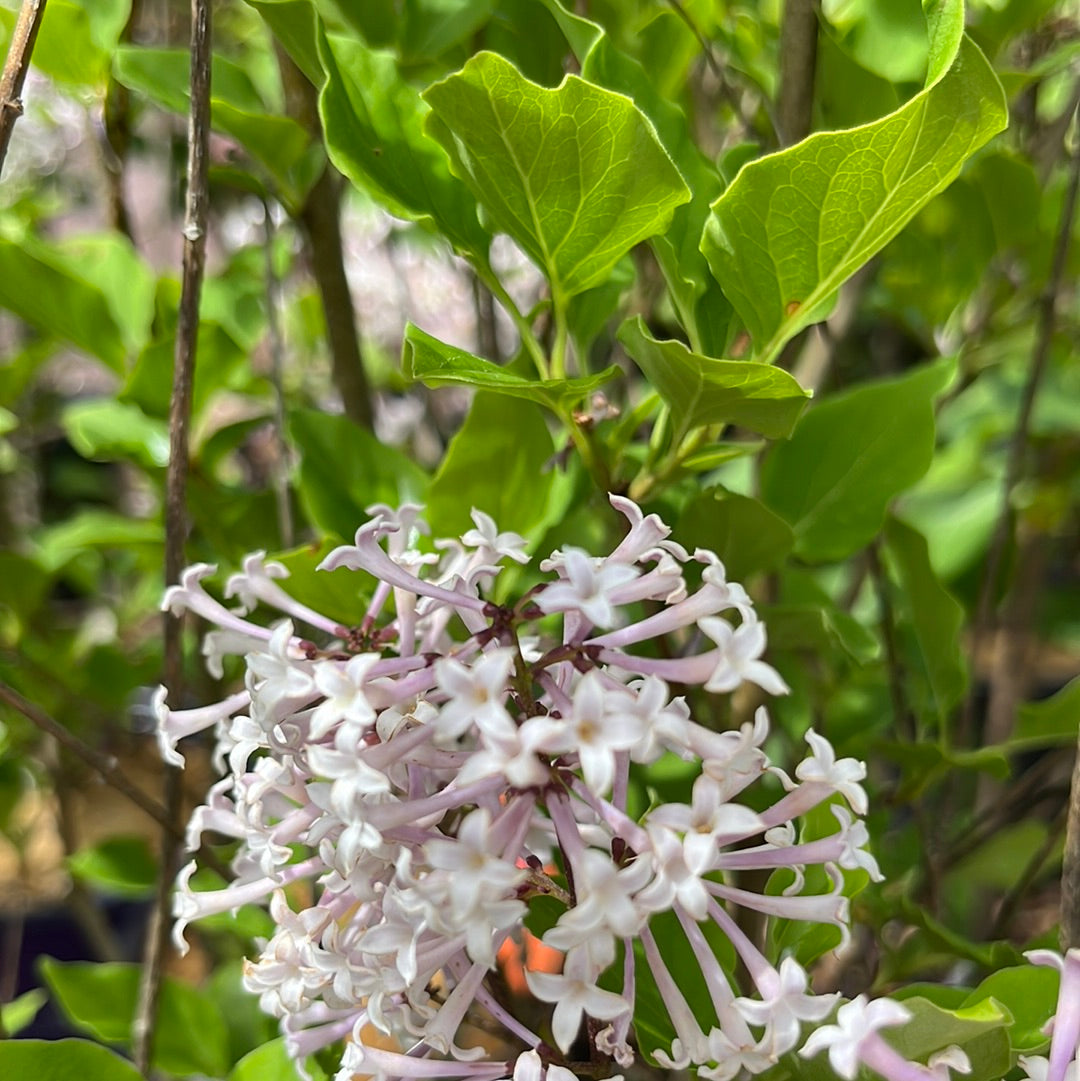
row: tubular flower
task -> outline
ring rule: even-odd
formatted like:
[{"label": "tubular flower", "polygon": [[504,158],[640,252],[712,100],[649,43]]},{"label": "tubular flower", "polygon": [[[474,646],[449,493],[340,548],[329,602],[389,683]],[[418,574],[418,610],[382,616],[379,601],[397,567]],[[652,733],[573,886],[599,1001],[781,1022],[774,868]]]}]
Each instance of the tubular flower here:
[{"label": "tubular flower", "polygon": [[[372,508],[354,543],[334,550],[321,566],[352,569],[368,607],[358,626],[344,627],[288,596],[286,567],[253,555],[226,593],[282,614],[269,628],[218,603],[202,586],[210,567],[194,567],[165,595],[168,607],[195,611],[217,627],[207,656],[218,671],[227,654],[244,654],[246,689],[201,710],[170,711],[161,694],[155,702],[163,753],[180,761],[179,740],[213,728],[221,777],[188,829],[192,849],[209,830],[237,841],[232,883],[206,893],[192,888],[193,863],[180,875],[175,901],[177,942],[190,922],[248,904],[266,905],[277,930],[246,967],[245,985],[276,1018],[296,1060],[338,1044],[341,1081],[360,1073],[381,1078],[570,1079],[565,1058],[584,1033],[616,1069],[633,1064],[635,994],[646,967],[670,1020],[671,1046],[654,1051],[658,1060],[718,1080],[769,1069],[833,1009],[833,997],[810,994],[805,971],[789,957],[776,968],[740,930],[730,910],[740,905],[767,915],[847,926],[841,867],[877,873],[858,814],[866,812],[862,763],[838,758],[824,737],[809,732],[810,754],[791,778],[771,765],[762,749],[770,729],[764,708],[738,731],[718,732],[695,722],[684,698],[672,697],[667,681],[728,693],[748,681],[771,693],[787,692],[783,678],[762,657],[767,638],[750,599],[712,552],[686,554],[661,520],[622,497],[611,497],[630,530],[606,558],[568,547],[540,565],[551,576],[514,607],[485,599],[505,561],[526,561],[525,541],[477,511],[466,535],[415,547],[427,529],[416,507]],[[503,944],[520,940],[532,908],[560,912],[542,942],[563,954],[562,971],[525,973],[529,993],[552,1008],[538,1031],[494,990],[489,978]],[[690,804],[655,804],[639,818],[630,814],[631,764],[649,765],[666,753],[698,765]],[[874,1063],[872,1028],[900,1017],[852,1004],[841,1008],[834,1066],[847,1077],[856,1061]],[[708,989],[709,1003],[688,1004],[666,964],[654,920],[666,913],[665,934],[685,935]],[[754,870],[790,870],[796,883],[780,896],[739,888],[728,876]],[[834,803],[840,831],[799,844],[796,819],[825,801]],[[757,990],[740,995],[711,944],[725,935]],[[658,657],[637,651],[642,642],[670,633],[708,649]],[[479,1014],[504,1029],[503,1053],[473,1045],[470,1026]],[[824,894],[803,893],[807,865],[821,866],[834,887]],[[699,588],[689,590],[681,569],[691,561],[706,565]],[[563,625],[556,641],[537,639],[536,619]],[[747,807],[739,798],[758,785],[770,786]],[[820,1028],[803,1052],[824,1046]]]}]

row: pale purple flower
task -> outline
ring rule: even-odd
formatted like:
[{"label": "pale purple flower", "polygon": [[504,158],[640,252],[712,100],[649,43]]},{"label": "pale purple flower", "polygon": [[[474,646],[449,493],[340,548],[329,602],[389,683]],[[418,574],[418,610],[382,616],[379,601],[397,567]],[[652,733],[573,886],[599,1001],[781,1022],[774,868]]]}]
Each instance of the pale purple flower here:
[{"label": "pale purple flower", "polygon": [[721,693],[733,691],[744,682],[753,682],[772,695],[789,694],[789,687],[771,666],[760,660],[766,645],[766,632],[763,624],[756,619],[744,622],[737,628],[717,616],[699,620],[698,625],[719,647],[720,659],[704,686],[706,690]]},{"label": "pale purple flower", "polygon": [[[501,944],[520,934],[536,898],[563,906],[543,941],[566,952],[562,973],[527,973],[532,997],[550,1006],[553,1040],[566,1055],[588,1019],[593,1049],[627,1068],[634,1063],[632,1002],[646,965],[677,1035],[657,1060],[720,1081],[765,1071],[797,1043],[802,1025],[822,1020],[833,1000],[808,993],[805,973],[789,957],[775,969],[727,911],[739,906],[771,916],[847,926],[841,867],[876,872],[862,823],[837,807],[838,833],[799,844],[797,818],[839,792],[858,814],[865,810],[862,763],[836,758],[827,740],[810,733],[811,754],[791,780],[765,757],[769,718],[763,708],[738,731],[717,732],[694,721],[684,698],[671,699],[667,679],[726,693],[749,681],[774,694],[788,688],[763,658],[765,632],[743,587],[728,581],[718,556],[698,549],[704,584],[688,597],[681,569],[689,557],[660,518],[617,495],[612,502],[630,529],[607,557],[567,547],[540,565],[555,575],[520,604],[485,597],[505,562],[524,563],[526,541],[477,510],[462,540],[435,538],[428,552],[415,546],[427,528],[417,506],[370,508],[375,517],[320,564],[370,575],[360,589],[371,601],[358,627],[347,628],[306,608],[283,590],[284,568],[257,552],[225,588],[245,603],[265,605],[288,617],[271,631],[229,612],[202,589],[210,567],[193,567],[167,595],[168,605],[197,612],[216,626],[207,660],[220,674],[224,655],[244,656],[246,690],[200,710],[172,712],[155,699],[165,755],[183,735],[213,727],[222,777],[191,821],[190,843],[213,831],[232,840],[234,881],[221,889],[194,893],[185,868],[176,894],[177,935],[192,920],[247,904],[268,904],[277,930],[246,968],[245,983],[280,1022],[290,1051],[299,1058],[343,1039],[338,1079],[350,1077],[573,1081],[568,1068],[539,1055],[541,1036],[487,985]],[[704,979],[718,1022],[705,1032],[661,956],[649,922],[672,912]],[[690,801],[633,810],[633,771],[666,753],[682,758],[696,777]],[[888,1060],[864,1022],[859,1036],[844,1006],[835,1026],[860,1059],[900,1081],[936,1079],[949,1063],[925,1067]],[[487,1061],[484,1047],[458,1043],[475,1010],[527,1049],[512,1061]],[[715,872],[790,867],[796,879],[781,896],[736,886]],[[758,990],[738,998],[705,932],[727,936]],[[803,868],[821,866],[834,884],[829,893],[806,895]],[[788,790],[777,800],[743,795],[772,772]],[[403,1042],[399,1053],[364,1042],[368,1024]],[[282,890],[302,879],[306,907],[291,909]],[[629,605],[645,600],[649,613],[615,631]],[[294,618],[322,633],[321,642],[294,636]],[[700,629],[717,647],[695,653]],[[736,628],[717,615],[731,608],[742,618]],[[665,635],[664,652],[636,648]],[[613,977],[621,994],[598,986]]]},{"label": "pale purple flower", "polygon": [[837,1012],[836,1023],[818,1028],[809,1037],[799,1052],[803,1058],[813,1057],[822,1050],[827,1050],[831,1067],[846,1081],[853,1081],[860,1065],[866,1045],[872,1041],[879,1029],[906,1023],[911,1019],[911,1012],[900,1003],[887,999],[867,1000],[866,996],[861,995],[842,1006]]},{"label": "pale purple flower", "polygon": [[541,1001],[556,1004],[552,1019],[552,1032],[557,1045],[564,1053],[568,1052],[580,1029],[584,1016],[602,1020],[611,1020],[630,1010],[631,1004],[619,995],[596,986],[594,975],[588,972],[584,956],[573,950],[568,956],[562,975],[525,970],[525,977],[531,992]]}]

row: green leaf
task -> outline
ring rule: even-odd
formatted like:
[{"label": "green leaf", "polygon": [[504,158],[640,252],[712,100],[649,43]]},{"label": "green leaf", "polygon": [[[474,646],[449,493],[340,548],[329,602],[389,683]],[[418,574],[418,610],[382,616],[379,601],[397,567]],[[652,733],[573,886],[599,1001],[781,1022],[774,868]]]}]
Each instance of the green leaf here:
[{"label": "green leaf", "polygon": [[423,95],[433,109],[427,129],[449,152],[455,170],[469,185],[497,228],[513,237],[548,276],[556,303],[603,282],[619,258],[638,242],[665,229],[675,207],[690,200],[690,192],[656,136],[653,127],[630,99],[568,75],[557,89],[546,89],[524,78],[510,62],[487,51],[471,58],[461,71],[428,88]]},{"label": "green leaf", "polygon": [[925,1062],[931,1054],[955,1044],[966,1053],[971,1063],[971,1073],[963,1075],[975,1081],[995,1081],[1004,1076],[1012,1064],[1007,1030],[1012,1018],[1001,1004],[989,998],[956,1010],[945,1009],[924,998],[905,998],[904,1005],[912,1014],[912,1019],[902,1026],[885,1030],[882,1035],[901,1055],[912,1061]]},{"label": "green leaf", "polygon": [[317,18],[311,0],[245,0],[248,4],[259,12],[285,50],[313,85],[321,88],[324,75],[318,54],[317,35]]},{"label": "green leaf", "polygon": [[[248,1053],[238,1062],[229,1076],[228,1081],[302,1081],[296,1064],[287,1051],[283,1038],[277,1038]],[[313,1059],[308,1059],[306,1065],[307,1073],[312,1081],[325,1081],[327,1076]]]},{"label": "green leaf", "polygon": [[370,433],[343,416],[334,416],[315,410],[296,410],[289,416],[288,429],[290,438],[302,454],[297,491],[312,522],[322,530],[349,540],[368,517],[365,507],[380,502],[395,506],[404,501],[423,502],[428,483],[426,475],[402,453],[382,444]]},{"label": "green leaf", "polygon": [[867,544],[880,531],[889,502],[923,475],[931,462],[934,445],[933,401],[953,377],[956,362],[946,358],[898,378],[866,384],[811,408],[789,442],[775,445],[763,465],[761,480],[762,501],[795,528],[797,554],[810,561],[841,560]]},{"label": "green leaf", "polygon": [[406,379],[422,381],[428,387],[460,385],[537,402],[556,412],[563,406],[571,406],[587,397],[620,373],[617,366],[612,366],[597,374],[577,379],[532,380],[524,378],[505,368],[435,339],[411,323],[406,326],[402,357],[402,368]]},{"label": "green leaf", "polygon": [[670,408],[677,430],[683,433],[701,426],[717,424],[736,424],[775,439],[791,434],[810,396],[787,371],[751,361],[718,360],[693,353],[679,341],[660,342],[650,337],[641,316],[623,323],[618,335],[620,341]]},{"label": "green leaf", "polygon": [[440,231],[460,253],[472,253],[485,261],[489,238],[478,220],[475,201],[465,185],[451,174],[445,153],[423,133],[423,119],[429,110],[415,89],[401,79],[393,53],[370,50],[359,40],[321,34],[318,51],[327,76],[319,101],[328,154],[339,170],[361,188],[372,193],[392,213]]},{"label": "green leaf", "polygon": [[773,362],[786,342],[802,328],[821,319],[842,283],[901,230],[917,211],[954,179],[964,161],[1007,123],[1004,95],[991,67],[971,41],[964,39],[946,75],[886,118],[848,131],[819,133],[790,148],[748,164],[714,204],[701,244],[713,273],[750,331],[758,357]]},{"label": "green leaf", "polygon": [[[260,1009],[258,997],[243,987],[243,969],[246,961],[239,959],[218,965],[207,983],[207,994],[220,1014],[228,1020],[228,1061],[239,1063],[278,1035],[277,1021]],[[235,1077],[235,1068],[230,1080]],[[285,1076],[292,1081],[292,1075]]]},{"label": "green leaf", "polygon": [[[333,571],[317,570],[318,565],[336,545],[333,540],[329,539],[318,547],[307,545],[282,553],[275,553],[273,559],[288,568],[289,578],[281,585],[292,597],[316,611],[347,626],[358,625],[366,612],[370,598],[370,591],[366,595],[360,591],[371,586],[371,580],[346,568],[339,568]],[[355,525],[361,524],[362,518]]]},{"label": "green leaf", "polygon": [[[103,87],[108,72],[109,58],[127,18],[131,0],[98,0],[91,4],[66,0],[55,0],[46,7],[32,55],[33,66],[61,86],[72,87]],[[14,12],[0,10],[0,52],[6,52],[15,20]],[[19,6],[8,0],[6,6]]]},{"label": "green leaf", "polygon": [[[138,995],[139,966],[135,964],[78,962],[64,963],[45,957],[41,963],[42,974],[64,1013],[78,1026],[103,1042],[129,1045]],[[180,1076],[195,1074],[223,1076],[228,1068],[226,1021],[207,998],[188,985],[166,978],[163,984],[154,1044],[153,1063],[157,1069]]]},{"label": "green leaf", "polygon": [[1026,703],[1019,707],[1015,729],[1007,746],[1011,749],[1026,749],[1041,746],[1072,745],[1076,743],[1080,726],[1080,677],[1076,677],[1051,697],[1040,701]]},{"label": "green leaf", "polygon": [[427,517],[436,536],[456,536],[471,527],[470,508],[481,509],[493,517],[500,530],[512,530],[526,535],[543,521],[554,482],[550,464],[555,448],[541,412],[531,402],[483,392],[477,394],[464,424],[452,440],[429,492]]},{"label": "green leaf", "polygon": [[98,461],[130,460],[148,468],[165,468],[169,457],[169,437],[165,422],[147,416],[136,405],[103,398],[74,403],[66,408],[61,417],[61,423],[71,443],[83,457]]},{"label": "green leaf", "polygon": [[940,583],[930,563],[927,543],[922,534],[894,517],[886,522],[885,537],[888,549],[897,567],[904,605],[908,610],[914,635],[912,670],[918,673],[918,691],[923,712],[932,716],[941,724],[945,724],[950,710],[963,697],[967,684],[967,671],[960,639],[960,631],[965,619],[963,607]]},{"label": "green leaf", "polygon": [[[250,375],[250,357],[223,327],[206,319],[205,313],[198,326],[196,350],[197,362],[195,369],[192,396],[192,415],[198,417],[214,394],[227,386],[239,376]],[[175,345],[175,326],[170,331],[156,338],[141,351],[119,396],[120,400],[136,406],[152,417],[167,419],[169,412]]]},{"label": "green leaf", "polygon": [[39,1081],[141,1081],[141,1076],[132,1064],[100,1045],[77,1039],[63,1039],[54,1041],[34,1040],[0,1040],[0,1075],[10,1078],[30,1078]]},{"label": "green leaf", "polygon": [[50,252],[41,244],[19,244],[0,238],[0,306],[26,321],[43,333],[66,341],[100,359],[116,372],[122,369],[126,352],[123,334],[114,317],[108,300],[100,288],[73,272],[58,253]]},{"label": "green leaf", "polygon": [[158,864],[145,839],[134,836],[111,836],[92,847],[82,849],[68,857],[67,866],[74,877],[102,892],[125,897],[146,897],[152,891],[158,872]]},{"label": "green leaf", "polygon": [[684,546],[706,548],[720,554],[730,579],[742,581],[754,574],[776,569],[789,553],[794,543],[794,533],[788,525],[756,499],[729,492],[718,486],[704,490],[690,502],[679,519],[675,535]]},{"label": "green leaf", "polygon": [[494,0],[404,0],[403,25],[398,41],[403,64],[412,64],[439,56],[452,46],[470,37],[489,19],[495,6]]},{"label": "green leaf", "polygon": [[133,353],[142,347],[149,337],[154,316],[155,276],[126,236],[116,233],[106,234],[83,234],[66,239],[55,251],[55,258],[84,281],[101,290],[127,351]]},{"label": "green leaf", "polygon": [[34,537],[38,561],[48,572],[56,572],[88,549],[131,548],[136,545],[159,546],[163,545],[163,532],[160,522],[149,519],[139,519],[109,511],[89,507],[56,524],[42,528]]},{"label": "green leaf", "polygon": [[1061,976],[1057,970],[1049,967],[1027,964],[1003,969],[988,976],[967,997],[963,1005],[974,1006],[991,997],[1010,1011],[1013,1018],[1010,1040],[1013,1050],[1022,1053],[1037,1052],[1046,1047],[1049,1039],[1042,1030],[1056,1011]]},{"label": "green leaf", "polygon": [[[43,989],[35,988],[0,1006],[0,1024],[8,1037],[16,1035],[30,1024],[48,1000],[48,995]],[[4,1061],[0,1057],[0,1064]]]},{"label": "green leaf", "polygon": [[892,82],[922,82],[927,66],[928,45],[927,28],[919,0],[853,0],[847,3],[825,5],[824,10],[829,25],[837,32],[844,50],[865,69]]}]

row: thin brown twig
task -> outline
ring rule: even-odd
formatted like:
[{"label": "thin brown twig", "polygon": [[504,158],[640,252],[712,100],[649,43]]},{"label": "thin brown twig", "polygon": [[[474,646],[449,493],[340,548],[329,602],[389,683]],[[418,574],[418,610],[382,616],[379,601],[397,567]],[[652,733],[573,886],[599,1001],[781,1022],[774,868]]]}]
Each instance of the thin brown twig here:
[{"label": "thin brown twig", "polygon": [[[159,825],[179,844],[186,840],[185,830],[175,819],[170,817],[165,806],[138,787],[119,767],[113,757],[97,750],[76,736],[40,707],[26,699],[7,684],[0,682],[0,699],[14,709],[98,774],[105,783],[127,798]],[[197,857],[201,863],[227,881],[232,877],[231,873],[212,851],[203,847],[198,850]]]},{"label": "thin brown twig", "polygon": [[45,9],[46,0],[24,0],[14,29],[3,71],[0,75],[0,175],[2,171],[15,121],[23,114],[22,92],[31,57]]},{"label": "thin brown twig", "polygon": [[[132,782],[118,766],[112,757],[97,750],[75,735],[38,706],[26,699],[6,683],[0,682],[0,699],[21,714],[39,729],[50,736],[97,772],[105,782],[122,794],[164,828],[170,828],[172,824],[164,807]],[[183,831],[179,830],[178,839],[183,839]]]},{"label": "thin brown twig", "polygon": [[[211,62],[211,0],[191,0],[190,95],[188,134],[187,186],[181,295],[178,316],[170,416],[170,455],[166,480],[165,582],[177,582],[185,562],[185,545],[188,527],[187,486],[191,408],[199,319],[199,306],[205,263],[209,195],[208,186]],[[165,830],[162,839],[162,870],[148,931],[133,1030],[133,1058],[137,1069],[147,1077],[151,1058],[169,926],[167,915],[179,849],[171,830]],[[178,696],[182,683],[182,623],[167,612],[164,619],[164,681],[170,693]],[[179,769],[166,767],[165,798],[167,813],[174,824],[180,819],[182,799]]]},{"label": "thin brown twig", "polygon": [[[1023,475],[1031,418],[1036,397],[1048,363],[1057,323],[1057,303],[1064,279],[1080,182],[1080,140],[1076,140],[1071,155],[1069,178],[1054,246],[1049,277],[1037,303],[1035,345],[1008,451],[1007,464],[1001,492],[1001,506],[989,546],[972,629],[970,654],[974,663],[993,621],[994,599],[1013,522],[1010,504],[1012,494]],[[974,734],[974,716],[977,686],[974,680],[965,702],[960,727],[960,738],[969,741]],[[1074,96],[1071,111],[1075,120],[1080,110],[1080,89]]]}]

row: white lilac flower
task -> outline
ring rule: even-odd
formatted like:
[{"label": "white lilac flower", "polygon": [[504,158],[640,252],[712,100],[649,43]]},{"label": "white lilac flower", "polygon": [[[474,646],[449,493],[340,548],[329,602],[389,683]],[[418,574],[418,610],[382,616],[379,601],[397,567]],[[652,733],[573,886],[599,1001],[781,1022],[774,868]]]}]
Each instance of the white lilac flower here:
[{"label": "white lilac flower", "polygon": [[[211,831],[232,841],[234,882],[203,893],[192,889],[193,863],[180,874],[175,902],[177,942],[190,922],[248,904],[268,906],[276,931],[246,967],[245,984],[280,1022],[286,1045],[296,1058],[340,1044],[340,1077],[573,1081],[564,1057],[582,1033],[621,1070],[634,1065],[633,1002],[645,965],[675,1034],[657,1060],[720,1081],[767,1070],[832,1008],[832,997],[809,994],[805,972],[788,957],[775,968],[728,912],[734,905],[775,917],[847,925],[841,868],[877,874],[862,823],[837,806],[838,832],[809,842],[799,839],[799,816],[838,795],[860,816],[866,808],[863,764],[837,757],[825,738],[809,732],[810,755],[789,779],[763,752],[770,726],[764,707],[738,731],[717,732],[695,721],[684,697],[672,698],[667,680],[727,694],[748,681],[771,693],[787,693],[786,683],[762,657],[767,638],[744,588],[728,580],[717,554],[698,550],[690,558],[661,519],[614,495],[630,530],[606,557],[567,547],[540,565],[549,578],[526,603],[499,605],[486,597],[504,562],[525,562],[525,540],[474,510],[472,531],[417,547],[427,528],[417,506],[369,508],[374,517],[321,563],[323,570],[352,569],[367,608],[357,627],[340,626],[286,593],[284,568],[257,552],[225,588],[248,608],[267,605],[285,616],[271,630],[227,610],[204,587],[212,568],[195,566],[165,595],[168,608],[195,611],[213,625],[206,662],[220,677],[223,655],[244,656],[246,689],[198,710],[171,711],[162,692],[154,699],[163,754],[175,761],[177,740],[213,728],[222,777],[193,818],[188,837],[193,849]],[[521,940],[526,920],[540,902],[562,906],[542,941],[565,955],[561,971],[525,973],[532,997],[552,1007],[536,1032],[536,1003],[520,1015],[488,985],[504,943]],[[863,1061],[889,1076],[941,1079],[956,1055],[903,1076],[875,1043],[874,1028],[899,1019],[902,1006],[843,1006],[835,1023],[810,1036],[807,1053],[828,1045],[841,1074]],[[657,804],[636,819],[629,814],[633,764],[648,766],[669,752],[697,770],[689,803]],[[717,1021],[702,1028],[661,956],[652,921],[669,912],[700,968]],[[462,1029],[477,1021],[500,1026],[525,1051],[506,1061],[462,1040]],[[750,890],[724,876],[750,870],[790,869],[796,880],[782,895]],[[753,984],[753,993],[738,994],[710,944],[719,933],[731,942]],[[746,791],[774,774],[785,788],[779,799],[742,802]],[[803,893],[807,866],[822,867],[833,886],[826,894]],[[704,565],[702,586],[688,596],[681,568],[691,558]],[[294,634],[294,619],[323,636],[314,642]],[[638,646],[668,635],[662,656]],[[717,645],[695,653],[701,631]],[[730,609],[742,620],[735,628],[719,615]]]}]

